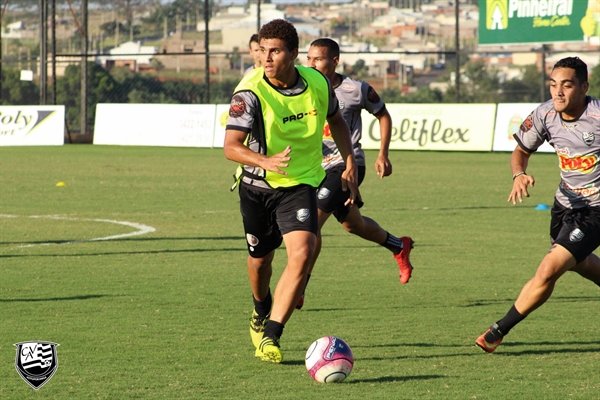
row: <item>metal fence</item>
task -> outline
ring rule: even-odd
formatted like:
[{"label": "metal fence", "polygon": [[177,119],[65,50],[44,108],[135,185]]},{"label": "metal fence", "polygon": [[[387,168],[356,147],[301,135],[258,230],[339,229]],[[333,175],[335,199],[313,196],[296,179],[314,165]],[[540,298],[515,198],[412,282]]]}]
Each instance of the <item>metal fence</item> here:
[{"label": "metal fence", "polygon": [[[219,13],[223,6],[208,0],[114,0],[110,1],[74,0],[4,0],[2,7],[2,24],[0,44],[1,104],[65,104],[67,129],[72,133],[93,133],[96,103],[200,103],[219,104],[228,103],[232,92],[246,67],[252,64],[246,41],[260,24],[261,1],[241,5],[256,9],[257,22],[239,42],[244,44],[225,49],[221,33],[208,30],[208,21]],[[346,71],[365,79],[392,98],[409,94],[419,87],[431,87],[435,80],[445,76],[451,95],[443,101],[466,102],[473,101],[468,83],[453,73],[469,59],[479,59],[485,64],[492,58],[503,57],[502,53],[477,54],[473,37],[459,37],[461,31],[457,22],[453,37],[446,32],[442,48],[434,51],[403,52],[378,52],[378,56],[387,55],[389,61],[379,62],[367,69],[360,69],[355,61],[348,63]],[[553,51],[550,47],[524,51],[541,72],[533,90],[544,99],[544,59]],[[372,16],[358,16],[350,18],[346,28],[349,41],[360,26],[368,24]],[[342,59],[356,60],[366,56],[362,52],[343,52]],[[403,61],[416,55],[423,57],[422,65],[417,68]],[[477,85],[479,93],[489,91],[492,99],[499,87]],[[316,36],[302,32],[300,45],[307,46]],[[333,34],[331,24],[325,21],[320,30]],[[412,7],[428,2],[409,0]],[[458,5],[468,2],[456,2],[455,15],[458,21]],[[376,37],[368,40],[375,42],[384,40]]]}]

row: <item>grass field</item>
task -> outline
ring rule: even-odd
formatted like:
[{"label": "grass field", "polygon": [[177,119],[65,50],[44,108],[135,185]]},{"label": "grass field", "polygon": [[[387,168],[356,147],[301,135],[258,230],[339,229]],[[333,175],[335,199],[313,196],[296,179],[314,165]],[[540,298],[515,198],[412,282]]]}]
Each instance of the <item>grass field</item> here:
[{"label": "grass field", "polygon": [[[550,301],[515,328],[493,355],[486,354],[473,345],[476,337],[507,311],[549,247],[548,235],[549,211],[534,210],[538,203],[550,204],[559,179],[555,155],[535,154],[528,170],[538,179],[531,198],[515,207],[506,202],[511,185],[508,153],[391,152],[394,174],[381,182],[370,169],[361,189],[366,204],[362,211],[396,235],[411,235],[417,243],[411,257],[415,268],[410,284],[399,285],[397,266],[387,250],[347,234],[332,219],[324,229],[324,247],[308,290],[304,309],[291,317],[282,336],[283,364],[267,364],[255,359],[247,328],[252,305],[245,267],[246,254],[237,194],[229,191],[235,165],[224,159],[221,150],[67,145],[63,147],[0,148],[0,399],[333,399],[600,399],[600,288],[570,272],[560,280]],[[304,368],[304,353],[313,339],[332,334],[347,340],[356,358],[354,371],[343,384],[314,383]],[[58,342],[58,372],[38,392],[30,388],[15,371],[15,343],[32,340]],[[286,262],[283,248],[276,254],[274,282]],[[369,169],[376,154],[368,151]]]}]

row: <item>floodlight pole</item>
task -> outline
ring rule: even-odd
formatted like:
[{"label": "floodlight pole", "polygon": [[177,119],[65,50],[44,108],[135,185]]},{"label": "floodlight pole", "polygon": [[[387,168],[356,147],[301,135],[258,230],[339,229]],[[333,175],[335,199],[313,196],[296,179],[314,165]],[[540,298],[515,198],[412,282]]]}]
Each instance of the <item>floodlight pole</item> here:
[{"label": "floodlight pole", "polygon": [[40,69],[39,73],[40,79],[40,105],[45,105],[47,97],[47,4],[45,0],[39,0],[40,18],[39,30],[40,50],[39,62]]},{"label": "floodlight pole", "polygon": [[209,19],[210,15],[209,10],[209,0],[205,0],[204,7],[205,33],[205,95],[205,104],[210,104],[210,75],[209,40]]},{"label": "floodlight pole", "polygon": [[459,1],[457,0],[455,3],[455,40],[456,58],[455,87],[456,90],[455,95],[455,102],[460,104],[460,51],[459,28]]},{"label": "floodlight pole", "polygon": [[543,104],[546,100],[545,90],[546,80],[546,65],[546,50],[548,49],[547,45],[543,44],[541,48],[541,77],[540,96],[540,100]]},{"label": "floodlight pole", "polygon": [[87,133],[87,105],[88,83],[87,52],[88,54],[88,0],[82,0],[82,9],[83,13],[81,31],[82,29],[82,40],[83,44],[82,48],[81,69],[81,108],[80,133],[83,134]]},{"label": "floodlight pole", "polygon": [[51,19],[52,23],[51,36],[51,52],[52,68],[51,66],[52,74],[52,104],[56,105],[57,103],[56,70],[56,0],[52,0],[51,7]]},{"label": "floodlight pole", "polygon": [[260,11],[261,0],[257,0],[257,33],[259,32],[261,28],[261,24]]}]

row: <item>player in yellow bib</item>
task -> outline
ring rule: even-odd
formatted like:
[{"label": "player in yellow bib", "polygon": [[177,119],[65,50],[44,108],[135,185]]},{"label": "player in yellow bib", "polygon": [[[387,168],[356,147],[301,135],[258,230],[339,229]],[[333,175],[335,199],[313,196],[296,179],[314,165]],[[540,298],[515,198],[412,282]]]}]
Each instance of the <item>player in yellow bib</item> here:
[{"label": "player in yellow bib", "polygon": [[[283,359],[279,342],[285,325],[291,315],[305,285],[310,261],[314,255],[318,227],[316,191],[325,174],[321,164],[322,129],[326,119],[346,164],[341,185],[350,192],[349,205],[359,198],[356,163],[353,155],[348,127],[339,113],[338,102],[328,80],[316,70],[293,65],[298,55],[298,34],[291,23],[278,19],[265,24],[259,32],[260,56],[261,66],[247,74],[237,87],[231,100],[224,144],[224,153],[227,158],[240,164],[238,175],[240,206],[248,249],[247,269],[253,296],[254,308],[250,323],[250,334],[255,348],[255,356],[263,360],[278,363]],[[287,264],[277,284],[273,298],[270,287],[274,254],[283,241],[286,247]]]}]

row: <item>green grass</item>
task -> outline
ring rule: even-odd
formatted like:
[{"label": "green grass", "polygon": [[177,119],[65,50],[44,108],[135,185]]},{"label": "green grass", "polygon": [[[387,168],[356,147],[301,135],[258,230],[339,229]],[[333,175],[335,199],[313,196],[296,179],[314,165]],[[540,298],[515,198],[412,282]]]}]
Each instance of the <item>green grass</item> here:
[{"label": "green grass", "polygon": [[[352,399],[599,399],[600,341],[600,288],[570,272],[560,280],[551,299],[512,331],[496,353],[489,356],[474,346],[474,339],[507,311],[549,247],[549,211],[535,211],[537,203],[550,204],[559,179],[555,155],[535,154],[528,169],[538,180],[530,198],[516,208],[506,202],[511,183],[508,153],[391,152],[394,174],[380,182],[372,170],[375,152],[368,152],[368,175],[361,187],[365,204],[362,211],[395,235],[411,235],[417,243],[411,258],[416,268],[409,284],[400,286],[396,264],[387,250],[345,233],[332,219],[324,229],[324,247],[308,290],[304,310],[294,313],[287,325],[281,342],[285,360],[280,366],[255,360],[247,326],[252,306],[245,264],[246,254],[237,194],[229,191],[235,165],[223,159],[222,150],[68,145],[61,147],[26,147],[0,148],[0,386],[0,399],[93,399],[265,399],[347,398]],[[356,360],[353,372],[343,384],[322,385],[311,380],[304,367],[304,354],[311,341],[326,335],[338,335],[351,345]],[[59,367],[53,378],[36,393],[16,374],[14,343],[30,340],[58,342]],[[154,233],[101,241],[91,239],[129,233],[135,228],[99,220],[125,221],[155,227]],[[285,263],[285,250],[277,251],[273,286]]]}]

